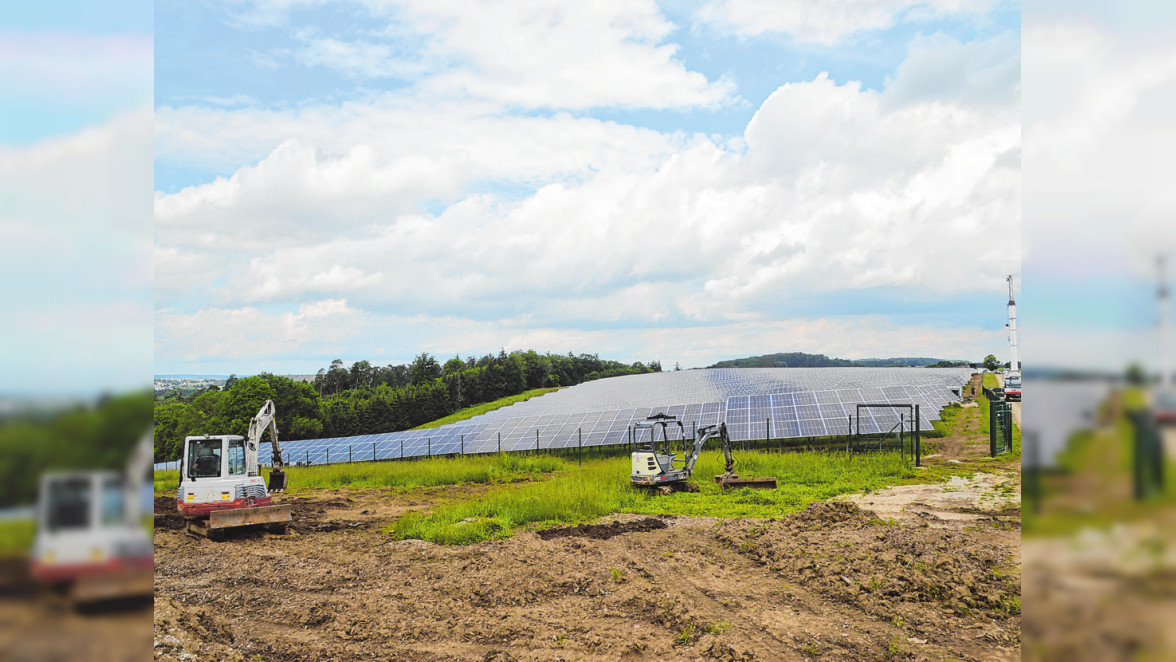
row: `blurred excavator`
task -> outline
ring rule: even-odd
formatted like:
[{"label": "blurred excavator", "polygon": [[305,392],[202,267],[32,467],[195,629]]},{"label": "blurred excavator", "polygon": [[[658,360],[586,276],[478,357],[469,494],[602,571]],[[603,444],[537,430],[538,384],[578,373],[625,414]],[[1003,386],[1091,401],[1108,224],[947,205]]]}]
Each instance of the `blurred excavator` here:
[{"label": "blurred excavator", "polygon": [[40,480],[36,519],[37,528],[30,563],[30,573],[33,578],[71,606],[78,607],[114,600],[151,596],[153,592],[153,547],[147,531],[142,505],[147,470],[151,467],[153,451],[153,431],[149,430],[134,447],[124,473],[89,470],[47,472]]}]

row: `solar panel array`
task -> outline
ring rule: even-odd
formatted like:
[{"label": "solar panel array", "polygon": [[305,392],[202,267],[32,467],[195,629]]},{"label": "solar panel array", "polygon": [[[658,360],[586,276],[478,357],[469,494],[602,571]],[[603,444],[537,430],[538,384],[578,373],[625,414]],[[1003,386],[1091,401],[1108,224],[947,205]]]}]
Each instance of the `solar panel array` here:
[{"label": "solar panel array", "polygon": [[[689,436],[694,428],[726,421],[733,440],[805,438],[844,435],[859,428],[862,433],[882,433],[895,427],[907,412],[893,409],[864,409],[858,421],[857,403],[920,404],[920,428],[928,431],[944,405],[959,399],[958,391],[971,375],[971,369],[874,368],[759,368],[691,370],[624,376],[590,382],[538,397],[441,428],[282,442],[285,462],[314,464],[460,453],[464,454],[627,444],[632,425],[660,412],[682,420]],[[263,444],[258,455],[262,465],[271,462],[269,444]]]}]

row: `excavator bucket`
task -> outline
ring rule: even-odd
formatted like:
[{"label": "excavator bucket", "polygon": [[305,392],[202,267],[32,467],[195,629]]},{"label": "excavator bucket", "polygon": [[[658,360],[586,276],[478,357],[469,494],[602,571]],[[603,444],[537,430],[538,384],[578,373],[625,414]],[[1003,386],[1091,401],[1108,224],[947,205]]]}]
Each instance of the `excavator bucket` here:
[{"label": "excavator bucket", "polygon": [[261,524],[282,523],[292,521],[291,504],[281,504],[281,505],[213,511],[208,518],[208,529],[228,528]]},{"label": "excavator bucket", "polygon": [[285,490],[287,486],[287,476],[283,470],[275,469],[270,472],[268,484],[268,492],[280,492]]},{"label": "excavator bucket", "polygon": [[275,525],[281,528],[292,519],[292,507],[290,504],[248,508],[242,508],[214,511],[205,519],[187,519],[187,530],[191,533],[212,538],[216,538],[223,534],[223,530],[239,527],[258,525]]},{"label": "excavator bucket", "polygon": [[775,489],[778,487],[776,478],[740,478],[738,475],[728,474],[714,476],[715,482],[720,484],[725,489],[737,489],[741,488],[766,489]]},{"label": "excavator bucket", "polygon": [[149,568],[145,570],[112,573],[89,576],[80,579],[70,587],[67,599],[72,605],[77,606],[103,601],[152,596],[154,589],[153,572]]}]

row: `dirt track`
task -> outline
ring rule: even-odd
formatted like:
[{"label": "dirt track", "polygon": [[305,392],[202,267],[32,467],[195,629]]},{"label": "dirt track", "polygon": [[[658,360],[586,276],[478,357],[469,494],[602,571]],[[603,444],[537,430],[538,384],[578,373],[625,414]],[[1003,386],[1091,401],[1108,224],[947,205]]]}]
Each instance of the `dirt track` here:
[{"label": "dirt track", "polygon": [[0,660],[7,662],[33,661],[44,662],[87,660],[118,662],[134,662],[149,659],[151,640],[151,603],[149,598],[107,603],[79,612],[60,606],[29,580],[25,562],[0,562]]},{"label": "dirt track", "polygon": [[395,515],[475,488],[460,486],[420,494],[370,490],[323,492],[295,501],[301,525],[284,536],[257,532],[223,543],[187,537],[164,512],[156,536],[155,658],[174,661],[194,653],[199,659],[336,660],[571,660],[662,659],[775,660],[1020,660],[1019,518],[973,509],[957,518],[952,504],[932,502],[907,519],[881,519],[849,502],[817,504],[783,520],[718,520],[703,518],[608,517],[598,528],[571,527],[563,531],[519,532],[511,540],[448,548],[418,541],[392,541],[378,530]]}]

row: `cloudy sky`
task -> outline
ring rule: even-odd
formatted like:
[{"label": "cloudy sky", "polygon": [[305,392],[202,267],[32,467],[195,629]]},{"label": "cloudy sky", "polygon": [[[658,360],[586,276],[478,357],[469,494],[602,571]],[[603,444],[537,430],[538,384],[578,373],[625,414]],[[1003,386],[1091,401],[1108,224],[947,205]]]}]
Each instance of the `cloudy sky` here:
[{"label": "cloudy sky", "polygon": [[1020,273],[1021,45],[1019,4],[994,0],[611,2],[605,3],[233,0],[155,6],[155,373],[312,372],[333,359],[402,362],[423,351],[445,357],[529,348],[696,367],[725,358],[780,351],[810,351],[851,358],[906,355],[979,358],[1007,352],[1004,325],[1005,275]]},{"label": "cloudy sky", "polygon": [[0,400],[6,397],[92,397],[100,392],[146,387],[152,373],[152,113],[153,29],[150,1],[9,3],[0,19],[0,198],[0,269],[4,298],[0,314],[4,342],[0,344]]},{"label": "cloudy sky", "polygon": [[1154,368],[1158,365],[1157,307],[1155,303],[1157,255],[1167,255],[1169,287],[1176,279],[1176,124],[1176,5],[1143,0],[1116,3],[1035,1],[1024,6],[1023,188],[1025,290],[1022,309],[1026,363],[1120,371],[1134,360]]}]

